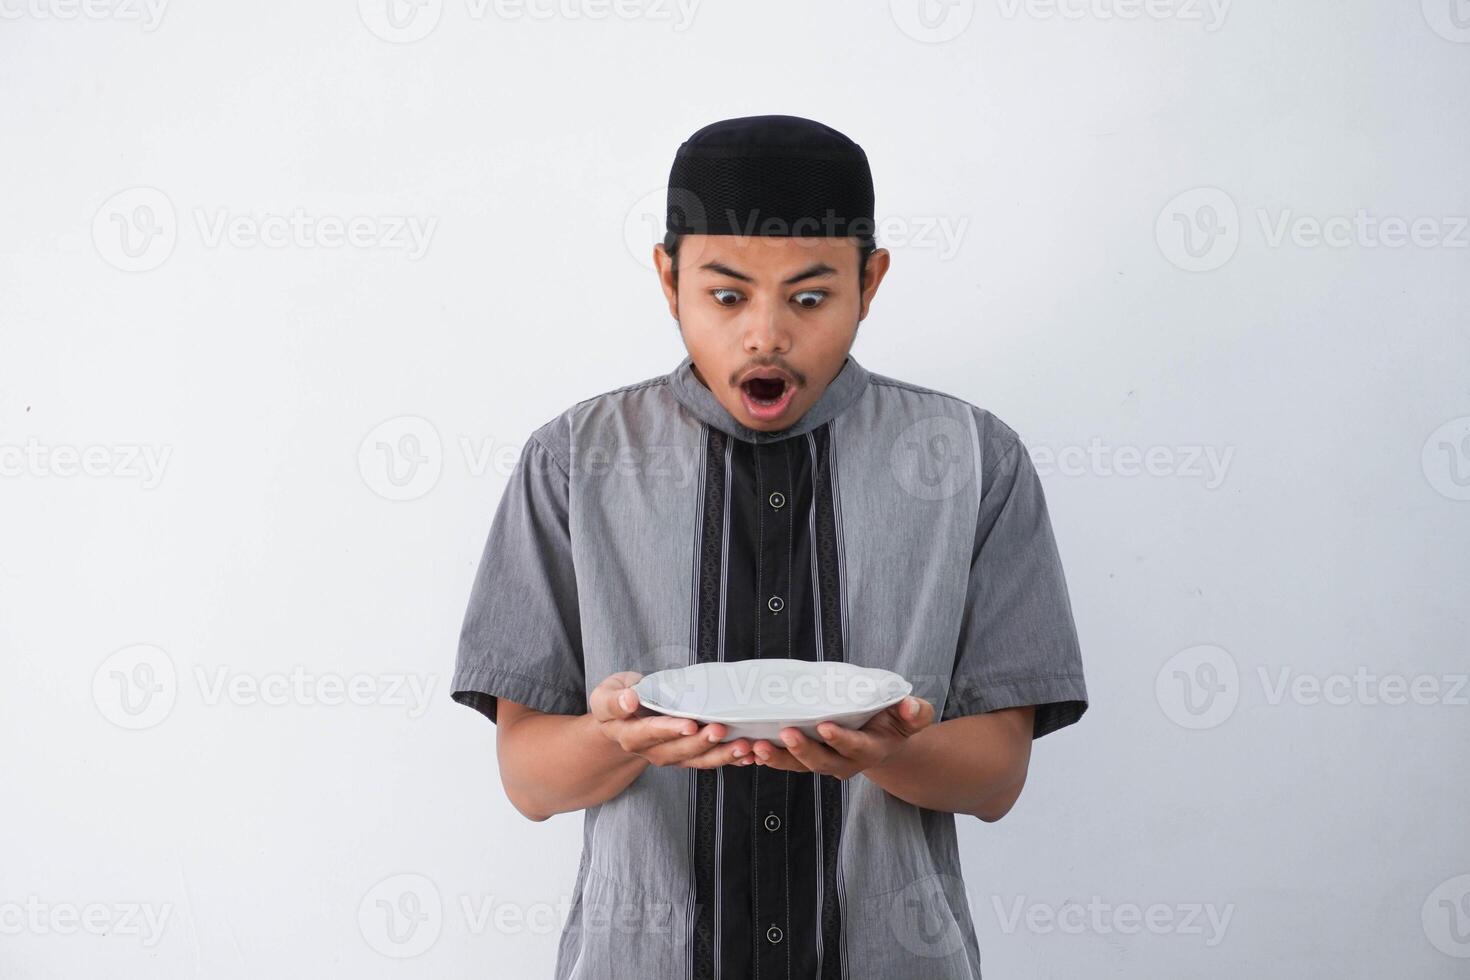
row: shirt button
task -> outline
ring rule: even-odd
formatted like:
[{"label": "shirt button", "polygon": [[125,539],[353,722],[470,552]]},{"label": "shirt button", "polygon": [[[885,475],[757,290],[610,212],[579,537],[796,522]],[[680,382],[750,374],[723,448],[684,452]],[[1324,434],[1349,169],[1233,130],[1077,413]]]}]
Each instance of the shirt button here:
[{"label": "shirt button", "polygon": [[779,491],[770,494],[769,501],[772,507],[779,510],[785,503],[785,496]]},{"label": "shirt button", "polygon": [[767,603],[772,612],[779,612],[784,606],[784,600],[779,596],[772,596]]},{"label": "shirt button", "polygon": [[781,824],[780,818],[775,813],[769,813],[764,821],[764,825],[768,831],[774,832],[780,828]]},{"label": "shirt button", "polygon": [[767,931],[766,936],[769,942],[774,944],[780,942],[784,935],[778,926],[772,925]]}]

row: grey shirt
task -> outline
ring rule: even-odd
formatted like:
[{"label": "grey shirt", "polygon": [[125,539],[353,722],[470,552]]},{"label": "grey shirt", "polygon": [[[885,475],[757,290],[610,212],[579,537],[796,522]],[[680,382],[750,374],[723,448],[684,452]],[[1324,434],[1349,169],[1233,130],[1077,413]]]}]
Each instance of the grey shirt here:
[{"label": "grey shirt", "polygon": [[[1037,473],[1015,433],[990,413],[953,396],[869,372],[851,355],[808,413],[779,433],[747,429],[693,376],[688,356],[673,371],[578,402],[536,430],[525,444],[494,516],[464,620],[451,696],[495,719],[498,696],[550,713],[581,714],[591,688],[617,671],[650,672],[699,662],[764,657],[836,660],[897,671],[946,719],[1034,704],[1036,738],[1079,720],[1088,705],[1083,670],[1064,577]],[[847,780],[752,766],[703,770],[650,766],[619,795],[584,812],[582,855],[555,969],[556,980],[603,978],[979,978],[980,958],[956,846],[954,814],[910,805],[859,774]]]}]

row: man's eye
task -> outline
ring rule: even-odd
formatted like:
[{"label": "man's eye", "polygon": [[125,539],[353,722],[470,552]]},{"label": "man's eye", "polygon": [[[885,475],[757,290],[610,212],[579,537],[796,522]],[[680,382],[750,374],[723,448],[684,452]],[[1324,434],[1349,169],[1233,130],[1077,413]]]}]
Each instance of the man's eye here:
[{"label": "man's eye", "polygon": [[825,299],[827,295],[826,291],[822,290],[806,290],[797,294],[792,298],[805,309],[811,309],[820,305]]},{"label": "man's eye", "polygon": [[740,295],[737,291],[725,288],[716,288],[710,292],[719,305],[730,306],[734,305],[739,301]]}]

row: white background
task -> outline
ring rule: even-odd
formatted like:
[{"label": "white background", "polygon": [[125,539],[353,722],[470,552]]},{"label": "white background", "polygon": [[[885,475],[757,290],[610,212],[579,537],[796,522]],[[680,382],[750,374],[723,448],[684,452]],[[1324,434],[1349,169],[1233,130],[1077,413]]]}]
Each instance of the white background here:
[{"label": "white background", "polygon": [[[1080,724],[1038,742],[1027,790],[1003,822],[959,825],[987,977],[1460,977],[1470,966],[1467,597],[1470,520],[1469,233],[1470,25],[1464,0],[1129,5],[1128,0],[836,3],[475,2],[379,0],[225,5],[3,0],[0,24],[0,670],[0,978],[549,977],[582,836],[580,814],[531,824],[511,809],[497,779],[493,726],[446,691],[470,579],[508,470],[528,432],[577,400],[670,370],[684,353],[646,260],[673,151],[694,129],[726,116],[791,112],[835,125],[869,152],[893,267],[853,350],[869,369],[955,394],[997,412],[1038,454],[1073,597],[1093,705]],[[331,704],[334,683],[358,685],[356,703]],[[1314,242],[1311,221],[1347,235]],[[294,214],[308,230],[272,238]],[[332,236],[352,218],[356,245]]]}]

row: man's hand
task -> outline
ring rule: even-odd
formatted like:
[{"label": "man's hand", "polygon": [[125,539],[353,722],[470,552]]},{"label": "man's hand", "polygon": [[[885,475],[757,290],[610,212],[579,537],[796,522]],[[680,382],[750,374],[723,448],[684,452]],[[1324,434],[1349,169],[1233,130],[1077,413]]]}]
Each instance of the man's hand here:
[{"label": "man's hand", "polygon": [[795,727],[783,728],[780,733],[785,749],[763,739],[756,741],[754,747],[756,761],[763,766],[801,772],[816,772],[845,780],[858,773],[883,762],[904,745],[907,738],[934,722],[934,706],[925,699],[910,696],[876,714],[860,730],[847,729],[830,722],[824,722],[816,728],[823,741],[812,740]]},{"label": "man's hand", "polygon": [[626,671],[613,674],[594,688],[589,697],[589,709],[604,735],[627,752],[639,756],[657,767],[674,765],[687,768],[713,768],[729,764],[748,765],[755,761],[749,741],[743,738],[718,745],[727,732],[726,726],[716,723],[701,726],[693,720],[659,715],[642,706],[632,686],[643,677],[637,672]]}]

